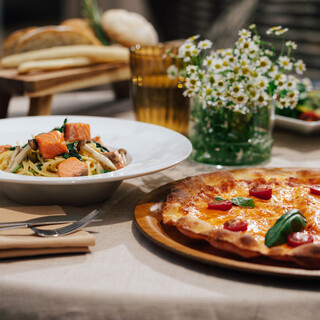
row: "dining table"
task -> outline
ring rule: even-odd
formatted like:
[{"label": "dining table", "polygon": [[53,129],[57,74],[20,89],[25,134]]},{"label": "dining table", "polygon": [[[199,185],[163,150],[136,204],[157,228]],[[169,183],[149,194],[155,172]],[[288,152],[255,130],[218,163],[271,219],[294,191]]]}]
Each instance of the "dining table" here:
[{"label": "dining table", "polygon": [[[126,319],[149,320],[181,319],[266,320],[302,320],[320,319],[320,276],[298,276],[290,274],[255,272],[251,269],[229,267],[192,258],[161,245],[142,232],[135,221],[135,209],[139,202],[151,191],[169,183],[186,177],[217,170],[216,166],[196,162],[189,158],[174,166],[162,171],[130,179],[124,181],[110,198],[105,201],[80,207],[61,206],[67,214],[85,214],[95,209],[100,209],[102,221],[92,223],[85,228],[95,239],[95,244],[88,253],[62,254],[0,259],[0,319]],[[259,167],[291,167],[320,168],[320,133],[308,135],[275,127],[273,133],[274,142],[271,159]],[[124,112],[114,113],[111,117],[128,119],[134,121],[132,103],[129,99],[124,102],[128,107]],[[21,205],[8,198],[0,190],[0,202],[2,208]]]}]

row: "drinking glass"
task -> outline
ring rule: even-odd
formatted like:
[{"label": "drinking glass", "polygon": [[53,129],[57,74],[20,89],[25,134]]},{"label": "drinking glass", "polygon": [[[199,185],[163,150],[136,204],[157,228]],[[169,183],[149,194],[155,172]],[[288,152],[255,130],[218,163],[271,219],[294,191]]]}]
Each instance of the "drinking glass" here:
[{"label": "drinking glass", "polygon": [[136,120],[163,126],[176,131],[187,136],[189,128],[189,114],[190,102],[188,98],[183,96],[183,79],[172,79],[168,77],[167,72],[169,66],[179,63],[174,59],[166,54],[169,49],[176,54],[179,47],[168,45],[160,44],[155,46],[143,46],[137,45],[130,48],[131,86],[131,94],[133,101],[135,116]]}]

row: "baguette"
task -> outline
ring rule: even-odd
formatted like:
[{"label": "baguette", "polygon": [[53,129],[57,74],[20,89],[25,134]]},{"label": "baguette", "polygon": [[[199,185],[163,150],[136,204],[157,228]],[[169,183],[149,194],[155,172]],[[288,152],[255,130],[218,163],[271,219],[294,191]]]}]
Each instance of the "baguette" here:
[{"label": "baguette", "polygon": [[94,62],[116,62],[129,63],[129,52],[128,48],[117,46],[107,46],[81,45],[74,45],[72,46],[68,46],[56,47],[26,52],[24,53],[15,54],[5,57],[1,59],[1,66],[5,68],[15,68],[25,62],[31,61],[44,60],[59,59],[75,57],[85,57],[89,59]]},{"label": "baguette", "polygon": [[93,64],[91,60],[85,57],[75,57],[73,58],[57,59],[51,60],[47,60],[29,61],[22,63],[18,66],[18,73],[25,73],[33,71],[46,71],[63,69],[68,68],[85,66]]}]

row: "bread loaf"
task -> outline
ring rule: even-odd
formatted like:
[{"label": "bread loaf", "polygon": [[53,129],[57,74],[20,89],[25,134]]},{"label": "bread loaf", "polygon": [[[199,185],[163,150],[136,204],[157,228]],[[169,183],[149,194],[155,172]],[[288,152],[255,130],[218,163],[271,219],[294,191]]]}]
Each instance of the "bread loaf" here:
[{"label": "bread loaf", "polygon": [[11,35],[4,44],[3,49],[3,56],[30,51],[42,49],[59,46],[82,45],[101,45],[101,42],[91,33],[86,29],[82,29],[78,27],[69,25],[62,25],[58,26],[47,26],[36,28],[30,28],[18,31]]},{"label": "bread loaf", "polygon": [[102,15],[101,20],[101,24],[102,28],[107,35],[111,39],[115,42],[128,47],[138,44],[143,45],[154,45],[158,43],[158,36],[156,31],[150,22],[147,21],[144,17],[137,13],[133,12],[129,12],[123,9],[113,9],[105,11]]},{"label": "bread loaf", "polygon": [[10,55],[15,53],[15,48],[17,44],[21,37],[30,31],[34,30],[38,27],[29,27],[24,29],[18,30],[9,35],[7,39],[4,41],[2,50],[4,51],[2,52],[3,56],[5,56]]},{"label": "bread loaf", "polygon": [[67,19],[61,22],[60,25],[65,26],[69,26],[80,29],[81,30],[84,32],[89,34],[97,40],[99,41],[96,37],[96,36],[92,28],[91,28],[87,19],[79,18],[69,18],[71,19]]}]

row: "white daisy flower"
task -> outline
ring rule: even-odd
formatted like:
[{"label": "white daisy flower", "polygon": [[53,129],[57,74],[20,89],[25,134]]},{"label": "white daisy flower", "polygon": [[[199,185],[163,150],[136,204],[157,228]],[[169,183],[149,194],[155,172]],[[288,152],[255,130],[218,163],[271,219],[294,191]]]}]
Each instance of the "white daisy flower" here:
[{"label": "white daisy flower", "polygon": [[209,40],[202,40],[204,41],[200,41],[198,44],[198,49],[208,49],[212,47],[212,42]]},{"label": "white daisy flower", "polygon": [[212,70],[219,71],[217,72],[222,71],[224,70],[223,63],[222,59],[216,58],[218,59],[214,59],[212,63]]},{"label": "white daisy flower", "polygon": [[194,44],[186,42],[181,46],[179,47],[178,52],[178,58],[182,58],[183,59],[187,58],[187,61],[191,60],[190,59],[191,54],[192,56],[192,50],[193,52],[196,48],[196,46]]},{"label": "white daisy flower", "polygon": [[211,55],[209,55],[204,59],[203,64],[203,66],[208,66],[208,67],[212,66],[214,59],[215,58]]},{"label": "white daisy flower", "polygon": [[241,75],[241,67],[237,65],[232,68],[232,72],[237,76]]},{"label": "white daisy flower", "polygon": [[260,91],[256,98],[255,99],[256,102],[258,106],[262,107],[268,105],[270,103],[270,99],[269,95],[267,95],[264,91]]},{"label": "white daisy flower", "polygon": [[268,57],[264,56],[262,57],[258,60],[257,59],[256,65],[260,70],[261,72],[265,72],[269,70],[272,64],[271,60]]},{"label": "white daisy flower", "polygon": [[192,56],[195,56],[199,55],[200,52],[198,48],[196,47],[195,47],[191,50],[190,51]]},{"label": "white daisy flower", "polygon": [[229,72],[227,76],[228,81],[232,84],[237,81],[235,74],[233,72]]},{"label": "white daisy flower", "polygon": [[229,61],[226,57],[225,59],[222,59],[222,65],[224,69],[227,69],[229,66]]},{"label": "white daisy flower", "polygon": [[296,63],[295,65],[295,69],[296,71],[299,75],[303,74],[306,70],[306,67],[304,63],[300,58]]},{"label": "white daisy flower", "polygon": [[248,97],[245,93],[241,92],[233,96],[233,102],[237,105],[243,105],[248,101]]},{"label": "white daisy flower", "polygon": [[259,46],[254,43],[252,43],[252,45],[250,47],[248,54],[250,58],[254,58],[258,55],[259,51]]},{"label": "white daisy flower", "polygon": [[215,86],[216,89],[221,92],[225,90],[226,88],[226,82],[224,77],[220,76],[217,76],[219,77],[216,77],[216,81]]},{"label": "white daisy flower", "polygon": [[215,95],[214,94],[214,90],[211,85],[207,84],[209,85],[206,85],[203,89],[203,94],[206,100],[212,99]]},{"label": "white daisy flower", "polygon": [[225,107],[225,102],[222,100],[221,99],[214,101],[212,104],[213,106],[218,107]]},{"label": "white daisy flower", "polygon": [[295,42],[291,41],[287,41],[285,44],[286,46],[293,49],[297,49],[297,44]]},{"label": "white daisy flower", "polygon": [[254,84],[249,81],[249,83],[248,81],[245,87],[246,91],[250,92],[251,89],[255,88]]},{"label": "white daisy flower", "polygon": [[241,71],[242,75],[247,76],[249,76],[251,72],[251,71],[250,67],[246,66],[245,66],[241,68]]},{"label": "white daisy flower", "polygon": [[288,31],[288,28],[286,28],[279,30],[275,31],[275,35],[279,36],[282,35]]},{"label": "white daisy flower", "polygon": [[270,34],[274,33],[279,30],[282,29],[282,26],[274,26],[276,27],[269,28],[266,32],[266,34],[270,35]]},{"label": "white daisy flower", "polygon": [[168,77],[171,79],[173,79],[177,78],[178,74],[178,69],[175,65],[171,65],[167,70]]},{"label": "white daisy flower", "polygon": [[290,71],[291,69],[292,71],[293,64],[290,59],[290,58],[286,56],[281,56],[283,57],[279,57],[279,65],[286,70]]},{"label": "white daisy flower", "polygon": [[255,85],[260,89],[264,89],[264,90],[268,88],[269,84],[268,78],[267,78],[263,76],[260,76],[255,79]]},{"label": "white daisy flower", "polygon": [[243,92],[243,88],[242,84],[237,83],[235,84],[229,88],[231,94],[237,94],[241,92]]},{"label": "white daisy flower", "polygon": [[313,85],[311,80],[309,79],[311,78],[303,78],[302,81],[303,84],[306,88],[308,92],[313,90]]},{"label": "white daisy flower", "polygon": [[260,75],[259,74],[256,69],[252,70],[251,69],[250,77],[252,78],[256,78]]},{"label": "white daisy flower", "polygon": [[298,100],[299,98],[299,91],[297,90],[292,91],[287,93],[287,97],[291,100]]},{"label": "white daisy flower", "polygon": [[286,85],[286,89],[291,90],[296,88],[297,87],[298,79],[292,75],[288,75]]},{"label": "white daisy flower", "polygon": [[189,88],[183,92],[183,96],[187,97],[191,97],[196,96],[196,94],[194,90],[190,88]]},{"label": "white daisy flower", "polygon": [[279,67],[276,65],[272,65],[268,72],[268,75],[273,78],[279,73]]},{"label": "white daisy flower", "polygon": [[220,57],[223,58],[228,57],[233,55],[232,50],[233,49],[220,49],[219,52]]},{"label": "white daisy flower", "polygon": [[260,42],[261,38],[259,35],[254,35],[253,38],[252,38],[255,43],[256,43]]},{"label": "white daisy flower", "polygon": [[187,75],[188,74],[194,74],[199,70],[197,66],[193,65],[188,65],[186,68]]},{"label": "white daisy flower", "polygon": [[236,62],[235,56],[231,55],[226,55],[228,56],[222,57],[222,62],[223,66],[231,67],[234,66],[234,65]]},{"label": "white daisy flower", "polygon": [[293,109],[296,107],[298,100],[294,99],[289,99],[291,98],[287,99],[286,107]]},{"label": "white daisy flower", "polygon": [[243,29],[239,31],[238,34],[240,37],[245,38],[250,38],[251,36],[251,32],[249,30]]},{"label": "white daisy flower", "polygon": [[184,62],[190,62],[191,60],[191,53],[190,52],[186,52],[186,55],[183,59]]},{"label": "white daisy flower", "polygon": [[223,91],[220,91],[214,90],[213,94],[214,98],[220,99],[224,97],[224,96],[222,92]]},{"label": "white daisy flower", "polygon": [[187,88],[195,88],[195,89],[199,87],[200,85],[201,87],[201,82],[197,76],[198,75],[192,74],[191,76],[186,78],[185,84]]},{"label": "white daisy flower", "polygon": [[231,95],[230,91],[225,91],[224,94],[225,98],[228,99],[232,99],[232,93]]},{"label": "white daisy flower", "polygon": [[238,62],[241,67],[244,67],[249,65],[250,64],[250,60],[245,56],[243,56],[242,59],[241,58]]},{"label": "white daisy flower", "polygon": [[277,88],[281,90],[286,88],[287,78],[288,77],[284,74],[279,74],[275,76],[276,80],[275,83],[277,86]]},{"label": "white daisy flower", "polygon": [[198,35],[194,35],[188,38],[187,41],[194,41],[200,38],[200,37],[199,33]]},{"label": "white daisy flower", "polygon": [[179,57],[183,57],[184,56],[184,52],[187,50],[189,51],[196,46],[192,43],[186,42],[180,46],[178,50],[178,53]]},{"label": "white daisy flower", "polygon": [[279,109],[283,109],[283,108],[287,107],[287,99],[285,98],[280,98],[278,101],[277,106]]},{"label": "white daisy flower", "polygon": [[251,50],[251,48],[255,47],[255,46],[254,42],[250,39],[243,39],[245,40],[241,42],[240,46],[238,46],[239,49],[246,53],[250,52]]},{"label": "white daisy flower", "polygon": [[255,89],[257,88],[252,87],[249,91],[249,95],[251,99],[256,100],[258,96],[259,90]]},{"label": "white daisy flower", "polygon": [[273,56],[273,52],[271,50],[267,49],[265,50],[265,54],[269,56]]}]

